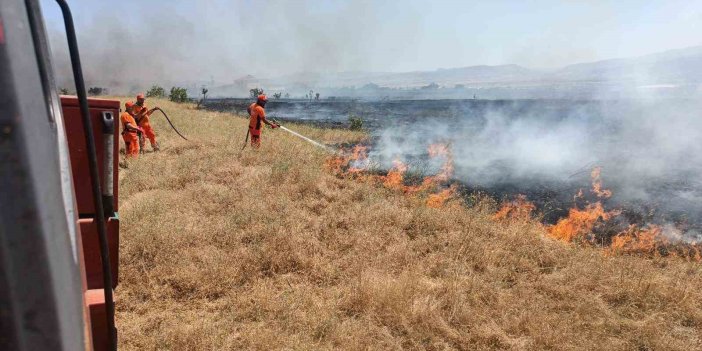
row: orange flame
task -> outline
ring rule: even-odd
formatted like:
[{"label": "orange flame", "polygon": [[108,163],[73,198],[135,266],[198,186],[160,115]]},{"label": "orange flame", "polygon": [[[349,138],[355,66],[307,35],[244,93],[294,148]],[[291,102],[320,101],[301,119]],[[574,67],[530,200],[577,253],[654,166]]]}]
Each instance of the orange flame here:
[{"label": "orange flame", "polygon": [[367,147],[362,145],[355,145],[352,151],[352,155],[349,160],[349,166],[348,173],[359,173],[366,170],[368,166],[368,161]]},{"label": "orange flame", "polygon": [[436,157],[442,155],[448,155],[450,154],[450,150],[448,146],[448,144],[442,143],[436,143],[428,145],[428,150],[427,150],[431,158],[432,157]]},{"label": "orange flame", "polygon": [[[405,185],[405,175],[409,168],[408,165],[399,160],[393,161],[393,166],[385,176],[381,176],[363,173],[369,168],[368,147],[360,145],[355,146],[349,156],[336,156],[326,160],[326,166],[337,175],[353,175],[355,179],[367,180],[381,183],[387,188],[399,190],[408,195],[414,195],[420,193],[429,193],[426,199],[426,206],[433,208],[442,208],[457,194],[457,187],[453,185],[447,188],[442,185],[450,181],[454,169],[451,151],[447,144],[433,144],[428,147],[429,157],[444,157],[444,162],[438,174],[425,177],[420,185]],[[675,256],[702,261],[702,243],[688,244],[670,238],[671,234],[664,234],[664,228],[652,224],[643,228],[633,225],[626,230],[612,237],[611,243],[603,252],[607,254],[637,254]],[[547,233],[550,237],[567,242],[572,242],[585,237],[590,233],[598,222],[610,220],[619,214],[618,210],[606,211],[601,201],[589,204],[582,209],[579,208],[577,202],[585,197],[581,188],[574,196],[575,205],[568,211],[568,216],[559,220],[556,224],[547,227]],[[493,220],[529,220],[536,207],[523,195],[517,195],[514,200],[503,203],[502,207],[492,216]],[[592,192],[599,199],[606,199],[612,196],[612,192],[602,187],[601,167],[596,167],[591,171],[592,185]]]},{"label": "orange flame", "polygon": [[429,145],[428,150],[429,156],[432,158],[443,156],[445,159],[443,164],[439,173],[433,176],[425,178],[424,183],[428,183],[432,182],[436,183],[440,183],[449,181],[454,172],[453,159],[452,154],[448,144],[439,143]]},{"label": "orange flame", "polygon": [[393,160],[393,166],[387,174],[382,179],[384,186],[393,189],[400,190],[406,193],[415,193],[423,191],[429,191],[438,185],[449,181],[453,173],[453,161],[452,156],[447,144],[431,144],[428,148],[429,155],[433,158],[443,156],[445,159],[439,173],[435,175],[425,177],[420,185],[410,186],[404,184],[405,175],[409,167],[400,160]]},{"label": "orange flame", "polygon": [[337,157],[332,157],[326,160],[325,165],[331,172],[337,175],[343,174],[343,170],[346,165],[347,165],[349,161],[345,158],[340,156],[335,156]]},{"label": "orange flame", "polygon": [[493,220],[504,220],[508,218],[518,220],[527,220],[531,218],[531,214],[536,208],[534,204],[527,200],[527,196],[520,194],[519,193],[513,201],[505,202],[501,208],[492,216]]},{"label": "orange flame", "polygon": [[701,244],[689,244],[682,242],[672,242],[664,233],[664,229],[658,225],[651,225],[641,228],[635,225],[631,225],[627,230],[620,233],[613,237],[611,245],[606,251],[607,254],[640,254],[648,256],[670,256],[687,258],[698,262],[702,260]]},{"label": "orange flame", "polygon": [[638,253],[653,254],[659,246],[668,244],[668,240],[660,234],[663,232],[661,227],[656,225],[652,225],[645,229],[641,229],[634,225],[631,225],[628,230],[618,234],[612,238],[612,242],[609,249],[612,253],[629,253],[627,254]]},{"label": "orange flame", "polygon": [[401,190],[405,190],[404,179],[404,175],[408,168],[406,164],[399,160],[393,160],[393,168],[382,178],[384,186],[395,189]]},{"label": "orange flame", "polygon": [[430,194],[428,198],[426,203],[428,207],[435,208],[439,208],[443,207],[448,200],[453,197],[456,193],[457,188],[454,186],[452,186],[443,190],[436,194]]},{"label": "orange flame", "polygon": [[571,242],[576,239],[581,238],[592,231],[596,223],[600,220],[605,221],[619,214],[619,211],[605,211],[601,203],[599,202],[588,205],[585,209],[581,210],[575,207],[570,209],[568,217],[560,219],[556,224],[549,227],[548,232],[551,237],[567,242]]},{"label": "orange flame", "polygon": [[[405,185],[405,176],[409,166],[398,159],[393,161],[393,166],[385,176],[368,175],[363,173],[369,167],[368,150],[366,146],[358,145],[353,148],[350,155],[333,157],[326,161],[327,168],[339,176],[346,174],[353,175],[357,179],[379,181],[387,188],[401,191],[406,194],[410,195],[422,192],[432,192],[440,185],[448,182],[453,174],[454,168],[452,155],[448,144],[438,143],[429,145],[428,152],[431,158],[443,157],[444,161],[438,173],[424,178],[420,185]],[[426,202],[427,206],[435,208],[443,207],[457,192],[457,187],[453,186],[428,195]]]},{"label": "orange flame", "polygon": [[602,189],[601,171],[601,167],[594,167],[591,173],[592,185],[592,192],[596,194],[600,198],[608,198],[612,196],[612,192],[606,189]]},{"label": "orange flame", "polygon": [[[598,201],[597,203],[587,205],[583,210],[577,208],[577,204],[569,210],[568,216],[559,220],[556,224],[549,227],[548,232],[550,236],[563,241],[568,242],[581,238],[590,233],[598,221],[606,221],[619,214],[621,211],[605,211],[602,203]],[[596,194],[598,198],[609,198],[612,194],[611,190],[602,189],[601,171],[601,167],[594,167],[591,173],[592,183],[592,192]],[[574,197],[574,201],[584,196],[581,188]]]}]

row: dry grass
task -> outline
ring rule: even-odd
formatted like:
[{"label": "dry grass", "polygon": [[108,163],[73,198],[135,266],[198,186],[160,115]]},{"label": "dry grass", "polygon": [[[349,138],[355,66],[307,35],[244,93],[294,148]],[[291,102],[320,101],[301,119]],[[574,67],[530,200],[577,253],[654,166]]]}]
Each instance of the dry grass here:
[{"label": "dry grass", "polygon": [[[191,106],[158,101],[184,133],[198,141],[189,143],[179,139],[158,115],[154,119],[164,152],[146,155],[121,173],[120,212],[122,220],[121,281],[117,290],[120,342],[123,350],[349,349],[512,350],[702,350],[702,270],[700,264],[677,259],[649,259],[630,256],[605,257],[599,249],[571,247],[545,238],[542,227],[528,222],[496,223],[490,219],[495,209],[487,203],[474,209],[454,204],[441,209],[427,208],[422,202],[372,184],[337,178],[324,169],[325,154],[281,131],[265,131],[263,149],[240,151],[246,129],[244,119],[229,114],[197,111]],[[363,139],[359,133],[295,126],[300,132],[329,143]]]}]

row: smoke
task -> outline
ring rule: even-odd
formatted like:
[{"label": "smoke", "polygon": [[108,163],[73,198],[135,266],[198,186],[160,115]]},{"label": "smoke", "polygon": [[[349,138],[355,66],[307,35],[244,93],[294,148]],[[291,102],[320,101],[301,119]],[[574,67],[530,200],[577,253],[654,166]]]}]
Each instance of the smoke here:
[{"label": "smoke", "polygon": [[[250,75],[258,79],[275,78],[275,83],[269,80],[264,88],[279,88],[301,82],[316,89],[334,86],[345,77],[359,86],[372,82],[385,86],[422,86],[442,77],[440,72],[430,78],[412,73],[446,67],[517,64],[554,70],[563,65],[590,60],[639,55],[673,47],[699,45],[698,30],[700,7],[691,3],[666,6],[660,4],[632,8],[623,4],[603,4],[550,2],[524,4],[509,2],[470,2],[409,0],[402,3],[370,1],[296,1],[202,0],[103,1],[73,0],[72,4],[87,85],[103,86],[117,93],[143,89],[151,84],[219,87],[224,93],[239,78]],[[46,15],[60,86],[71,88],[72,84],[62,25],[56,4],[49,0],[41,0]],[[544,71],[521,72],[506,71],[519,83]],[[443,77],[448,86],[471,82]],[[384,76],[384,72],[411,72],[401,77]],[[655,17],[631,27],[632,20]],[[491,80],[478,74],[473,80]],[[572,73],[576,80],[582,80],[577,71]],[[541,84],[531,84],[543,91]]]},{"label": "smoke", "polygon": [[[100,5],[85,1],[73,1],[82,64],[88,85],[104,86],[117,93],[130,92],[157,84],[168,86],[172,84],[198,86],[204,84],[210,86],[231,84],[238,78],[250,74],[260,78],[303,72],[334,72],[374,68],[378,57],[388,57],[387,51],[402,52],[403,42],[386,43],[373,39],[381,34],[404,30],[404,35],[413,36],[415,29],[405,26],[401,29],[390,26],[376,10],[383,6],[367,1],[327,4],[276,1],[263,3],[246,1],[208,1],[192,2],[152,2],[124,1]],[[62,22],[48,20],[48,31],[60,87],[73,87],[69,59]],[[49,18],[58,17],[53,2],[45,1],[42,8]]]},{"label": "smoke", "polygon": [[[131,92],[155,83],[163,84],[195,79],[201,71],[195,66],[186,61],[188,57],[182,54],[187,50],[187,43],[193,39],[193,25],[188,20],[172,13],[164,16],[170,20],[180,24],[176,26],[171,26],[160,20],[150,22],[143,30],[135,30],[121,19],[101,14],[91,19],[90,30],[78,30],[78,37],[82,66],[86,82],[90,86],[96,85],[109,88],[113,92]],[[57,74],[57,81],[60,87],[73,87],[69,56],[62,32],[52,29],[50,36],[51,46]]]},{"label": "smoke", "polygon": [[525,100],[521,101],[483,101],[443,102],[450,105],[451,115],[435,118],[421,118],[397,124],[387,124],[377,131],[377,141],[372,155],[388,168],[394,158],[414,165],[422,170],[428,143],[442,142],[450,144],[454,158],[456,179],[473,187],[494,190],[499,193],[524,191],[539,196],[553,192],[562,192],[557,197],[570,203],[577,188],[589,189],[590,169],[600,165],[605,188],[613,189],[614,195],[609,201],[610,206],[626,206],[643,211],[653,209],[661,216],[701,224],[702,219],[702,142],[701,100],[636,100],[614,101]]}]

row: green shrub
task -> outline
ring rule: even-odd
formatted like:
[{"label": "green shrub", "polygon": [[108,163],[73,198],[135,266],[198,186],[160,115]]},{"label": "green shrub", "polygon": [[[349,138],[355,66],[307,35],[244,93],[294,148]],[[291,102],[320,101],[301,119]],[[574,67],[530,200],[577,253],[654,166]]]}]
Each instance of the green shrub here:
[{"label": "green shrub", "polygon": [[160,98],[165,97],[165,89],[157,85],[153,85],[146,93],[146,97],[151,97]]},{"label": "green shrub", "polygon": [[186,102],[188,101],[187,90],[187,89],[180,87],[172,87],[170,91],[169,100],[175,102],[181,103]]},{"label": "green shrub", "polygon": [[363,128],[363,119],[359,117],[354,115],[350,115],[348,119],[350,125],[350,129],[353,130],[362,130]]},{"label": "green shrub", "polygon": [[102,94],[106,93],[106,89],[101,87],[90,87],[88,90],[88,95],[93,96],[104,95]]}]

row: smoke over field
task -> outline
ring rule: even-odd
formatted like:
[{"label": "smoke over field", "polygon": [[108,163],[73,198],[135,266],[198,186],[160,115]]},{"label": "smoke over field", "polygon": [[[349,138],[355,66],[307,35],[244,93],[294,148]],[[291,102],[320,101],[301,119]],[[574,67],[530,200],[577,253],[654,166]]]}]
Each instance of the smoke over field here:
[{"label": "smoke over field", "polygon": [[[128,0],[116,2],[78,1],[72,3],[85,76],[88,84],[108,87],[114,92],[128,92],[149,87],[153,84],[200,85],[231,84],[235,79],[250,74],[258,76],[279,76],[312,70],[325,71],[341,71],[369,67],[374,47],[364,40],[381,31],[395,33],[412,34],[413,28],[389,28],[374,9],[387,7],[367,1],[357,1],[326,6],[317,2],[304,3],[279,1],[265,3],[237,1],[173,2],[156,1],[148,2]],[[43,0],[43,10],[49,19],[48,28],[59,85],[72,88],[72,79],[65,35],[54,1]],[[310,5],[319,9],[310,10]]]},{"label": "smoke over field", "polygon": [[578,190],[589,188],[591,168],[600,167],[603,186],[612,190],[612,196],[605,201],[607,206],[626,209],[620,219],[632,225],[644,222],[675,223],[686,231],[686,240],[700,240],[699,225],[702,221],[702,181],[699,176],[702,169],[702,146],[699,142],[702,132],[699,112],[702,104],[695,101],[619,102],[578,103],[558,101],[492,103],[459,107],[454,118],[426,118],[411,123],[387,126],[377,131],[378,140],[373,153],[380,160],[398,159],[421,165],[427,144],[442,142],[451,145],[455,167],[455,178],[470,188],[483,190],[501,197],[523,193],[538,204],[547,221],[552,221],[564,215]]},{"label": "smoke over field", "polygon": [[[561,3],[519,4],[508,2],[405,1],[401,6],[391,2],[355,1],[275,1],[263,2],[232,0],[184,1],[98,1],[76,0],[72,3],[87,84],[108,88],[113,93],[125,93],[147,88],[154,84],[187,86],[192,94],[206,84],[212,96],[247,96],[249,89],[259,87],[271,92],[282,92],[301,97],[311,89],[325,96],[381,96],[408,98],[466,98],[475,95],[485,98],[610,98],[614,96],[632,97],[638,94],[669,97],[699,97],[702,93],[702,49],[698,34],[700,6],[689,1],[675,5],[638,7],[621,4],[602,5]],[[62,22],[55,1],[42,0],[59,84],[72,90],[72,81]],[[604,17],[619,23],[616,27],[591,27]],[[650,18],[650,14],[658,18],[631,26],[632,19]]]},{"label": "smoke over field", "polygon": [[461,180],[478,185],[488,186],[505,182],[566,181],[577,177],[578,173],[595,165],[603,167],[603,176],[609,185],[617,188],[621,199],[639,199],[659,202],[665,200],[649,188],[653,184],[681,188],[670,195],[685,201],[699,199],[700,193],[693,191],[699,183],[699,173],[702,167],[702,146],[699,142],[702,132],[699,112],[702,104],[690,101],[642,103],[619,102],[585,103],[559,102],[507,102],[498,106],[488,103],[482,106],[466,106],[452,118],[426,118],[411,123],[386,126],[378,131],[377,154],[384,159],[399,157],[408,159],[423,154],[426,144],[442,140],[452,145],[456,166],[456,176]]},{"label": "smoke over field", "polygon": [[[534,204],[546,223],[554,223],[566,216],[580,190],[585,190],[580,203],[603,201],[605,209],[622,209],[614,229],[622,230],[630,224],[660,224],[684,234],[684,240],[699,241],[702,221],[702,179],[698,176],[702,170],[702,122],[698,111],[702,111],[702,102],[693,100],[602,101],[532,100],[509,101],[450,100],[425,100],[419,101],[347,101],[310,103],[289,101],[270,103],[269,114],[285,120],[299,120],[343,126],[350,115],[363,117],[373,136],[373,141],[366,152],[370,160],[384,170],[392,170],[398,161],[406,165],[408,173],[431,174],[440,171],[443,161],[430,158],[427,150],[431,144],[445,144],[451,149],[453,165],[452,178],[462,184],[464,193],[485,192],[501,200],[510,200],[521,193]],[[613,191],[606,199],[598,199],[591,191],[591,171],[596,167],[601,170],[602,187]],[[221,100],[211,102],[210,108],[239,110],[246,104],[242,100]]]}]

